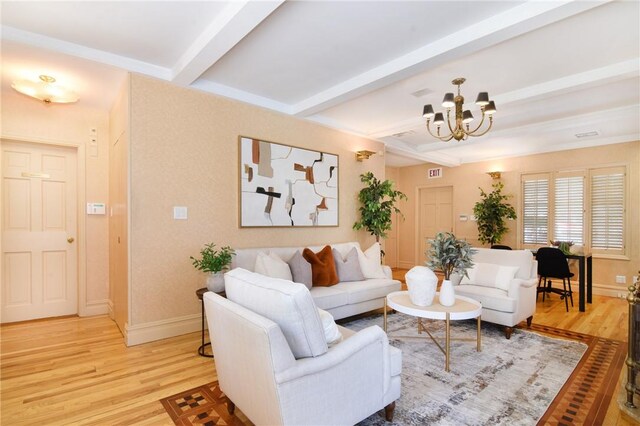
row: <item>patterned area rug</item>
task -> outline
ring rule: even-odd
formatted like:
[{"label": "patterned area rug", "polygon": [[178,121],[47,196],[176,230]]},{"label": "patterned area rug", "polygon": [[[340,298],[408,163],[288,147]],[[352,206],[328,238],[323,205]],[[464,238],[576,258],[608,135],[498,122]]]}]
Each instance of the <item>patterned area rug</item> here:
[{"label": "patterned area rug", "polygon": [[[626,345],[621,342],[533,324],[531,332],[517,329],[510,340],[505,340],[502,327],[482,323],[482,353],[475,350],[475,321],[452,322],[452,338],[469,338],[473,341],[451,341],[451,373],[444,373],[444,356],[430,340],[390,338],[391,343],[403,351],[402,395],[397,403],[393,425],[439,424],[494,425],[573,424],[602,424],[611,398],[615,391],[617,379],[626,355]],[[237,408],[235,416],[229,416],[225,407],[226,399],[215,382],[160,400],[176,425],[218,425],[251,424]],[[414,330],[415,319],[401,314],[390,315],[389,334],[409,335]],[[374,324],[381,325],[381,316],[360,319],[344,324],[349,328],[358,330]],[[360,425],[391,425],[384,421],[382,411],[364,420]],[[427,325],[437,336],[442,334],[442,328],[437,321]]]}]

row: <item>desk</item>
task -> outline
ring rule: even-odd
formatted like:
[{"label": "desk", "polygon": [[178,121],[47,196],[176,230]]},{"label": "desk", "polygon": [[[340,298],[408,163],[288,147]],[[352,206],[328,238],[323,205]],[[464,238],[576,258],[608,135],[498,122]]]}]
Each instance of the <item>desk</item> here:
[{"label": "desk", "polygon": [[579,262],[579,312],[585,312],[585,262],[586,264],[586,302],[590,304],[592,303],[592,253],[586,254],[571,254],[567,255],[567,259],[577,259]]},{"label": "desk", "polygon": [[[590,304],[592,303],[592,253],[586,253],[584,254],[570,254],[565,256],[569,259],[576,259],[579,263],[579,312],[585,312],[585,293],[586,295],[586,302]],[[586,281],[585,278],[585,268],[586,270]],[[534,250],[534,256],[537,254]],[[586,283],[586,292],[585,289],[585,281]]]}]

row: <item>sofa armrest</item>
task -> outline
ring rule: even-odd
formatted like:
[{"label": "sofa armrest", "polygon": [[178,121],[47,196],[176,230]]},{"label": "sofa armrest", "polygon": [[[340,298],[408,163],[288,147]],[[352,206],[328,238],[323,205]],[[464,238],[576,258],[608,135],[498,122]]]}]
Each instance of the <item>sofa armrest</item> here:
[{"label": "sofa armrest", "polygon": [[381,265],[384,273],[387,278],[391,279],[393,278],[392,271],[391,267],[387,265]]},{"label": "sofa armrest", "polygon": [[[294,366],[281,372],[276,373],[276,383],[281,384],[325,371],[348,360],[353,355],[368,348],[369,346],[373,346],[374,353],[378,351],[379,346],[379,356],[383,358],[383,368],[385,391],[390,377],[390,365],[387,334],[378,326],[372,326],[362,330],[340,343],[330,348],[328,352],[318,357],[303,358],[296,361]],[[370,370],[366,374],[371,374]]]},{"label": "sofa armrest", "polygon": [[533,286],[537,283],[536,279],[529,279],[525,280],[516,278],[511,281],[510,286],[508,292],[508,296],[517,299],[521,288],[529,288]]}]

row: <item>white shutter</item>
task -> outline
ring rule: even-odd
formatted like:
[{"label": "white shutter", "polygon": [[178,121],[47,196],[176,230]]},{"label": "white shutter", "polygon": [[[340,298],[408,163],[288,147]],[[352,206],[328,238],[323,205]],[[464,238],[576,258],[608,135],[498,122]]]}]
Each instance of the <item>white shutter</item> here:
[{"label": "white shutter", "polygon": [[619,254],[624,251],[625,185],[625,172],[623,167],[600,169],[592,171],[591,178],[591,246],[594,251]]},{"label": "white shutter", "polygon": [[523,244],[548,244],[548,229],[549,197],[549,178],[540,176],[536,177],[523,176],[523,217],[522,221],[523,225]]},{"label": "white shutter", "polygon": [[553,239],[560,241],[569,241],[582,246],[584,242],[583,234],[584,224],[584,176],[559,176],[555,178],[554,185],[554,228]]}]

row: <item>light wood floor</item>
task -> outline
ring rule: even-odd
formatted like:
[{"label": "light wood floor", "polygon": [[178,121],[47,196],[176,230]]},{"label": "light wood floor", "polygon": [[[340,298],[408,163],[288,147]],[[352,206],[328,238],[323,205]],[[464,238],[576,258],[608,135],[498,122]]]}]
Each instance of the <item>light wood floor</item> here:
[{"label": "light wood floor", "polygon": [[[125,347],[118,329],[107,316],[86,318],[68,318],[4,325],[0,329],[0,354],[1,358],[0,395],[1,404],[0,425],[64,424],[85,425],[126,425],[131,424],[156,425],[173,424],[158,399],[216,380],[214,360],[198,356],[196,350],[200,343],[200,332],[129,348]],[[594,296],[594,305],[588,305],[587,313],[578,313],[577,304],[568,314],[555,294],[551,300],[538,302],[538,310],[533,322],[614,339],[627,341],[627,304],[625,300]],[[620,413],[614,397],[607,416],[607,425],[629,425],[634,424]]]}]

